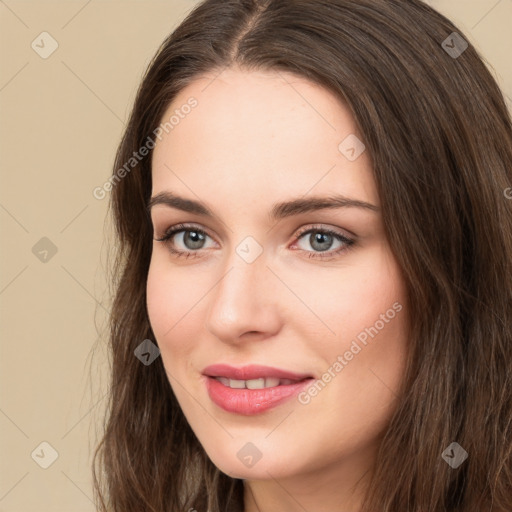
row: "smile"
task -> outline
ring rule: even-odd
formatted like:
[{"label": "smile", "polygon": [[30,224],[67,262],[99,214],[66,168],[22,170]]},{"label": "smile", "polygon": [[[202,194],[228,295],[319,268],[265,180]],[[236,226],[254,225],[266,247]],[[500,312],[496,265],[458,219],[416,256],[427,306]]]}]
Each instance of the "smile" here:
[{"label": "smile", "polygon": [[275,387],[279,386],[288,385],[298,382],[290,379],[281,379],[273,377],[261,378],[245,380],[239,380],[231,379],[224,377],[216,377],[214,378],[223,384],[223,385],[231,388],[232,389],[262,389]]}]

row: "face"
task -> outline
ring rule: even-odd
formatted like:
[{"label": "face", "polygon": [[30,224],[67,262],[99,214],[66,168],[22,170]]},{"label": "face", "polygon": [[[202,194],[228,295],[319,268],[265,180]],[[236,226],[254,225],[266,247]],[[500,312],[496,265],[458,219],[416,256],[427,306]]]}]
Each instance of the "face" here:
[{"label": "face", "polygon": [[[215,74],[203,77],[183,89],[166,111],[162,123],[176,116],[157,141],[152,160],[152,219],[155,240],[171,235],[166,241],[154,241],[147,283],[147,309],[169,382],[189,423],[213,463],[231,477],[258,480],[313,474],[355,472],[369,467],[382,432],[394,410],[406,360],[406,293],[399,269],[386,239],[370,160],[350,110],[326,89],[291,74],[227,69],[214,79]],[[232,377],[232,381],[214,379],[204,374]],[[226,368],[210,369],[214,364],[230,365],[232,374]],[[250,365],[272,367],[259,371]],[[327,208],[327,199],[338,198]]]}]

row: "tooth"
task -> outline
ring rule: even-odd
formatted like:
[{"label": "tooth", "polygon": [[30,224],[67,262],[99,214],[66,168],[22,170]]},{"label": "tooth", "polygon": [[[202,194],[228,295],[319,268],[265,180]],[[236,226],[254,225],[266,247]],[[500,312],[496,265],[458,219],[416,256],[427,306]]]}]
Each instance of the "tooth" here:
[{"label": "tooth", "polygon": [[260,389],[279,386],[280,382],[280,378],[260,378],[256,379],[246,380],[246,387],[249,389]]},{"label": "tooth", "polygon": [[279,378],[266,378],[265,381],[265,387],[275,387],[281,384],[281,382]]},{"label": "tooth", "polygon": [[229,379],[229,385],[231,388],[238,389],[242,389],[246,387],[245,384],[246,381],[242,380],[237,380]]},{"label": "tooth", "polygon": [[261,389],[273,387],[276,387],[280,385],[286,385],[294,383],[294,381],[287,379],[271,378],[273,377],[244,380],[229,379],[225,377],[216,377],[214,378],[223,384],[223,385],[228,386],[234,389]]},{"label": "tooth", "polygon": [[262,389],[267,386],[265,386],[265,379],[263,378],[260,378],[256,379],[251,379],[246,381],[246,387],[249,389]]}]

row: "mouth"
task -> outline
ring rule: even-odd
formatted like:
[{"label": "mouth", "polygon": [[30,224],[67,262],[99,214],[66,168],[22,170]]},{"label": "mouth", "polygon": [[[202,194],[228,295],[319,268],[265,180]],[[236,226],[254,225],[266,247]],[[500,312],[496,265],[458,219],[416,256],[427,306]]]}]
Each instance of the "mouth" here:
[{"label": "mouth", "polygon": [[[204,368],[202,374],[210,377],[227,379],[234,382],[232,387],[241,386],[240,382],[249,383],[248,389],[259,389],[263,383],[263,387],[271,387],[279,385],[276,381],[283,382],[291,381],[298,382],[308,378],[313,378],[313,375],[307,374],[301,374],[288,370],[269,366],[257,365],[248,365],[241,367],[235,367],[224,364],[215,364]],[[250,388],[251,385],[259,386],[256,388]],[[271,386],[265,385],[267,381]]]},{"label": "mouth", "polygon": [[226,365],[212,365],[203,370],[207,392],[213,403],[228,412],[245,415],[253,415],[274,407],[284,402],[297,394],[315,378],[311,375],[299,374],[286,370],[265,366],[254,365],[237,368]]},{"label": "mouth", "polygon": [[228,387],[232,389],[263,389],[289,385],[298,383],[309,379],[309,377],[299,380],[285,379],[281,379],[273,377],[269,377],[245,380],[230,379],[226,377],[211,377]]}]

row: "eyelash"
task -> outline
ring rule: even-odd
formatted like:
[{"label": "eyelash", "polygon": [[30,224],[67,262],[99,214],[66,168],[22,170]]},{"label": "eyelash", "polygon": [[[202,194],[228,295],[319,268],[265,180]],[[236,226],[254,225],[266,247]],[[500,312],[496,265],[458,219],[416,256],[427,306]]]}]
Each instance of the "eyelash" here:
[{"label": "eyelash", "polygon": [[[324,251],[320,252],[299,250],[309,253],[307,257],[319,260],[329,258],[343,252],[350,250],[355,242],[355,240],[349,238],[336,231],[330,229],[313,226],[300,231],[296,236],[297,241],[305,235],[312,233],[319,233],[331,235],[346,245],[333,251]],[[195,251],[183,251],[174,249],[171,245],[171,239],[176,233],[191,231],[210,237],[207,232],[193,225],[179,224],[168,229],[161,238],[155,238],[155,241],[166,243],[170,252],[177,257],[194,258],[199,256],[200,249]]]}]

